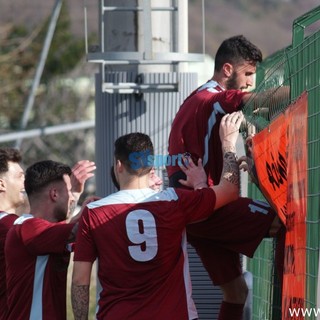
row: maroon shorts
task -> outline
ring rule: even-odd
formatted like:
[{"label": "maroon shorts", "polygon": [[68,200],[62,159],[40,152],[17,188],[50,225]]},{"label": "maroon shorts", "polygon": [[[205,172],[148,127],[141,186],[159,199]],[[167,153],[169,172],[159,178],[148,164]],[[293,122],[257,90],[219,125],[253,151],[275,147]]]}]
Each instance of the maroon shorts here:
[{"label": "maroon shorts", "polygon": [[241,198],[214,211],[212,215],[207,220],[187,226],[187,234],[189,243],[194,247],[214,284],[219,285],[229,282],[242,274],[242,270],[240,258],[240,253],[252,258],[256,249],[264,237],[268,236],[268,231],[276,215],[275,211],[272,209],[268,203],[247,198]]}]

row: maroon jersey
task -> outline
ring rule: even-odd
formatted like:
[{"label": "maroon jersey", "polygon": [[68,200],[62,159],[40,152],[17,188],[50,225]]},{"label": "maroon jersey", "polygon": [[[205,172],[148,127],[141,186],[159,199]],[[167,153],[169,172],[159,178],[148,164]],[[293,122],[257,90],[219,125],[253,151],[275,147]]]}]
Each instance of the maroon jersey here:
[{"label": "maroon jersey", "polygon": [[45,320],[62,320],[66,319],[66,290],[67,270],[69,262],[70,254],[66,249],[67,241],[74,224],[58,223],[52,223],[42,219],[36,218],[29,214],[25,214],[18,218],[8,232],[5,249],[7,273],[8,320],[42,319]]},{"label": "maroon jersey", "polygon": [[186,247],[185,226],[190,223],[205,219],[212,213],[215,203],[215,192],[211,189],[204,189],[195,191],[187,190],[177,190],[170,188],[158,193],[150,189],[123,190],[98,201],[88,204],[87,209],[82,216],[77,237],[74,260],[92,262],[98,257],[98,275],[102,288],[99,299],[98,306],[97,319],[126,320],[152,320],[175,319],[184,320],[198,318],[191,296],[191,288]]},{"label": "maroon jersey", "polygon": [[[219,135],[219,127],[221,119],[226,113],[231,113],[242,108],[242,98],[246,93],[239,90],[225,90],[219,86],[217,82],[210,80],[192,93],[184,102],[180,108],[173,122],[169,138],[169,144],[168,151],[170,156],[179,155],[189,152],[196,164],[199,158],[203,159],[203,164],[208,177],[208,185],[219,184],[219,182],[223,166],[223,162],[220,138]],[[172,165],[166,167],[169,177],[180,170],[177,162]]]},{"label": "maroon jersey", "polygon": [[6,319],[7,306],[6,289],[6,267],[4,249],[5,241],[7,234],[7,233],[14,222],[18,217],[17,215],[13,214],[9,214],[5,212],[0,212],[0,320],[5,319]]}]

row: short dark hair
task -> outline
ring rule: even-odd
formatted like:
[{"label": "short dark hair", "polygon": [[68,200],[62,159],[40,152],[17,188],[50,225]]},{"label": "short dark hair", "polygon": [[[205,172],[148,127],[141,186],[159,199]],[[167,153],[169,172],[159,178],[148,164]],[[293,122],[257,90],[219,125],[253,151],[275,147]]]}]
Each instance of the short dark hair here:
[{"label": "short dark hair", "polygon": [[51,183],[55,181],[63,181],[63,176],[67,174],[70,176],[72,172],[69,166],[61,163],[50,160],[43,160],[45,161],[40,161],[34,164],[27,168],[25,176],[25,189],[28,196],[34,193],[38,193],[40,191],[45,187]]},{"label": "short dark hair", "polygon": [[114,156],[116,160],[120,160],[130,174],[139,176],[144,175],[150,172],[153,166],[153,161],[152,161],[154,153],[153,145],[149,136],[142,133],[137,132],[135,133],[131,133],[120,137],[116,140],[114,145],[115,147]]},{"label": "short dark hair", "polygon": [[238,35],[227,39],[222,42],[216,53],[215,60],[215,71],[220,71],[225,63],[230,63],[234,65],[244,61],[250,62],[255,65],[262,60],[262,54],[261,50],[242,35]]},{"label": "short dark hair", "polygon": [[2,174],[8,171],[8,162],[20,163],[22,159],[22,157],[20,151],[17,149],[12,148],[8,147],[4,147],[6,148],[0,148],[0,174]]}]

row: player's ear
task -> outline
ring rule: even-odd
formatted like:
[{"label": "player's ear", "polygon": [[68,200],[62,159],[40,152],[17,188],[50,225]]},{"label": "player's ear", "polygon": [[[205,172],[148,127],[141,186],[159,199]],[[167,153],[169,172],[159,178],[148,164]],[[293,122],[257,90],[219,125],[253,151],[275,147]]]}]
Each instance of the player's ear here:
[{"label": "player's ear", "polygon": [[115,168],[116,172],[123,172],[124,167],[123,163],[119,160],[116,160],[115,163]]},{"label": "player's ear", "polygon": [[49,191],[49,195],[50,199],[54,202],[57,200],[58,196],[58,192],[56,188],[50,188]]},{"label": "player's ear", "polygon": [[232,75],[233,71],[233,65],[229,63],[224,63],[223,67],[222,68],[225,76],[229,78]]}]

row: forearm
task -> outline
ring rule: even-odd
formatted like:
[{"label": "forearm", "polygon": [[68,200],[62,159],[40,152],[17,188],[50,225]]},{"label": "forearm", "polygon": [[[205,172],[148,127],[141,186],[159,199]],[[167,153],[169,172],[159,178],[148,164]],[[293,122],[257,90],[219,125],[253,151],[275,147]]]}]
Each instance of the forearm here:
[{"label": "forearm", "polygon": [[70,208],[70,216],[73,216],[78,203],[79,197],[74,194],[76,193],[73,193],[74,201],[71,203]]},{"label": "forearm", "polygon": [[75,320],[87,320],[88,318],[89,302],[89,285],[78,285],[73,283],[71,287],[71,298],[72,306],[74,317]]},{"label": "forearm", "polygon": [[243,114],[240,112],[235,112],[231,114],[226,114],[221,120],[219,132],[222,146],[223,162],[223,167],[221,176],[219,184],[212,187],[216,194],[216,202],[215,209],[227,204],[235,200],[239,197],[240,185],[240,176],[239,167],[236,155],[236,142],[239,134],[239,130],[241,123],[243,119]]},{"label": "forearm", "polygon": [[222,172],[221,177],[223,183],[228,183],[230,188],[230,190],[228,191],[235,193],[235,194],[239,194],[240,188],[240,174],[239,167],[237,159],[235,147],[234,146],[230,146],[228,147],[223,147],[223,168]]},{"label": "forearm", "polygon": [[239,186],[240,184],[240,177],[239,168],[237,160],[236,153],[229,150],[224,150],[223,155],[223,168],[219,184],[210,187],[215,191],[216,197],[215,210],[229,203],[238,199],[240,190]]},{"label": "forearm", "polygon": [[252,111],[261,115],[270,115],[269,112],[271,106],[274,110],[275,105],[279,105],[287,104],[290,100],[290,86],[279,86],[274,88],[273,88],[260,92],[254,92],[244,95],[243,99],[243,103],[246,104],[251,105]]}]

